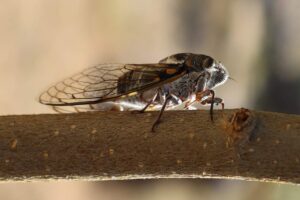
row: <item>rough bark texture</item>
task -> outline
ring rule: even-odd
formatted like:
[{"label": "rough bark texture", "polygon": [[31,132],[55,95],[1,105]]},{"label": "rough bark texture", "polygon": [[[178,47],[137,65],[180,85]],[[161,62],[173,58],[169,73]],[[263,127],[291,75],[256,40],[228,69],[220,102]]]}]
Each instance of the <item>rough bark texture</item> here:
[{"label": "rough bark texture", "polygon": [[161,178],[179,178],[183,177],[202,178],[227,178],[296,183],[300,183],[300,116],[266,112],[252,111],[254,119],[241,129],[235,130],[232,123],[227,123],[227,118],[238,110],[225,110],[225,118],[220,111],[215,112],[215,122],[211,123],[208,111],[168,111],[164,113],[162,122],[155,133],[149,132],[158,112],[139,114],[133,114],[126,112],[101,112],[70,114],[55,114],[4,116],[0,117],[0,181],[55,179],[105,180],[120,179]]}]

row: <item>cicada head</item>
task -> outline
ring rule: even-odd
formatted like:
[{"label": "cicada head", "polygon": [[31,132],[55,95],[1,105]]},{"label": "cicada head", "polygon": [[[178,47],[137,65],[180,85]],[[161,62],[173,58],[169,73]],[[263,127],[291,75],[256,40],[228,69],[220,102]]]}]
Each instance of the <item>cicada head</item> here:
[{"label": "cicada head", "polygon": [[[229,76],[227,69],[226,69],[222,63],[217,61],[211,57],[206,55],[198,54],[189,54],[186,58],[184,63],[187,68],[188,72],[196,72],[200,74],[200,76],[205,77],[205,82],[201,82],[202,85],[206,87],[202,89],[212,89],[224,83],[225,83]],[[197,86],[199,87],[197,88],[203,88],[201,87]]]},{"label": "cicada head", "polygon": [[229,74],[227,70],[224,65],[220,62],[214,60],[214,61],[211,67],[206,69],[206,71],[208,74],[208,79],[206,84],[206,88],[208,89],[212,89],[216,87],[225,83],[229,77]]}]

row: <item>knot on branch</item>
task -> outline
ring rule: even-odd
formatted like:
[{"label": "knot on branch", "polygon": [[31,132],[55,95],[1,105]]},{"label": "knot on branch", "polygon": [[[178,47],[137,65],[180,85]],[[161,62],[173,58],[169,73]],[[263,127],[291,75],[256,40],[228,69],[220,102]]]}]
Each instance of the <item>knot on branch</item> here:
[{"label": "knot on branch", "polygon": [[225,122],[225,129],[228,137],[227,144],[228,145],[233,145],[237,144],[241,145],[245,143],[246,142],[250,141],[254,134],[254,130],[256,126],[257,122],[256,117],[249,109],[242,108],[236,112],[232,115]]}]

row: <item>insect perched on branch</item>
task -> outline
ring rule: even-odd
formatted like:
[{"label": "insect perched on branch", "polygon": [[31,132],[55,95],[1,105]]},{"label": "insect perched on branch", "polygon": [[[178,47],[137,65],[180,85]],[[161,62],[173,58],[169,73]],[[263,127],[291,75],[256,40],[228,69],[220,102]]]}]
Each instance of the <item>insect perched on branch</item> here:
[{"label": "insect perched on branch", "polygon": [[160,110],[159,116],[153,125],[152,132],[159,123],[164,109],[170,109],[176,106],[183,104],[185,109],[192,109],[192,104],[196,101],[204,105],[210,104],[210,108],[211,120],[213,120],[213,104],[220,104],[224,105],[221,98],[215,97],[213,89],[222,84],[227,80],[229,76],[227,70],[221,63],[206,55],[187,53],[179,53],[165,58],[157,63],[151,64],[101,64],[87,69],[76,75],[66,79],[49,88],[48,90],[41,94],[39,101],[43,104],[54,106],[53,107],[60,112],[61,106],[70,106],[77,111],[83,111],[100,110],[104,111],[113,110],[121,111],[128,110],[133,110],[139,112],[143,112],[147,110]]}]

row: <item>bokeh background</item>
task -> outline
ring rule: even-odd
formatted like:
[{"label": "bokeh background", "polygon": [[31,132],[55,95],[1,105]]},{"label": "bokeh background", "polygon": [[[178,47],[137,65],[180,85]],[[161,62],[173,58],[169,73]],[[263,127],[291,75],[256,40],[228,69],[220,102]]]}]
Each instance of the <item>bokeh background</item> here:
[{"label": "bokeh background", "polygon": [[[201,53],[212,56],[226,65],[231,75],[236,81],[230,81],[216,90],[218,96],[224,98],[227,108],[245,107],[255,109],[300,114],[300,1],[296,0],[174,0],[113,0],[109,1],[99,0],[30,0],[24,1],[2,0],[0,8],[0,115],[16,114],[51,113],[51,109],[38,103],[37,99],[40,93],[51,84],[90,66],[100,63],[114,62],[119,63],[152,63],[174,53],[185,52]],[[149,180],[141,181],[92,182],[0,183],[0,199],[12,200],[17,199],[109,199],[176,199],[251,199],[255,198],[268,199],[299,199],[300,188],[293,186],[239,181],[203,180]]]}]

